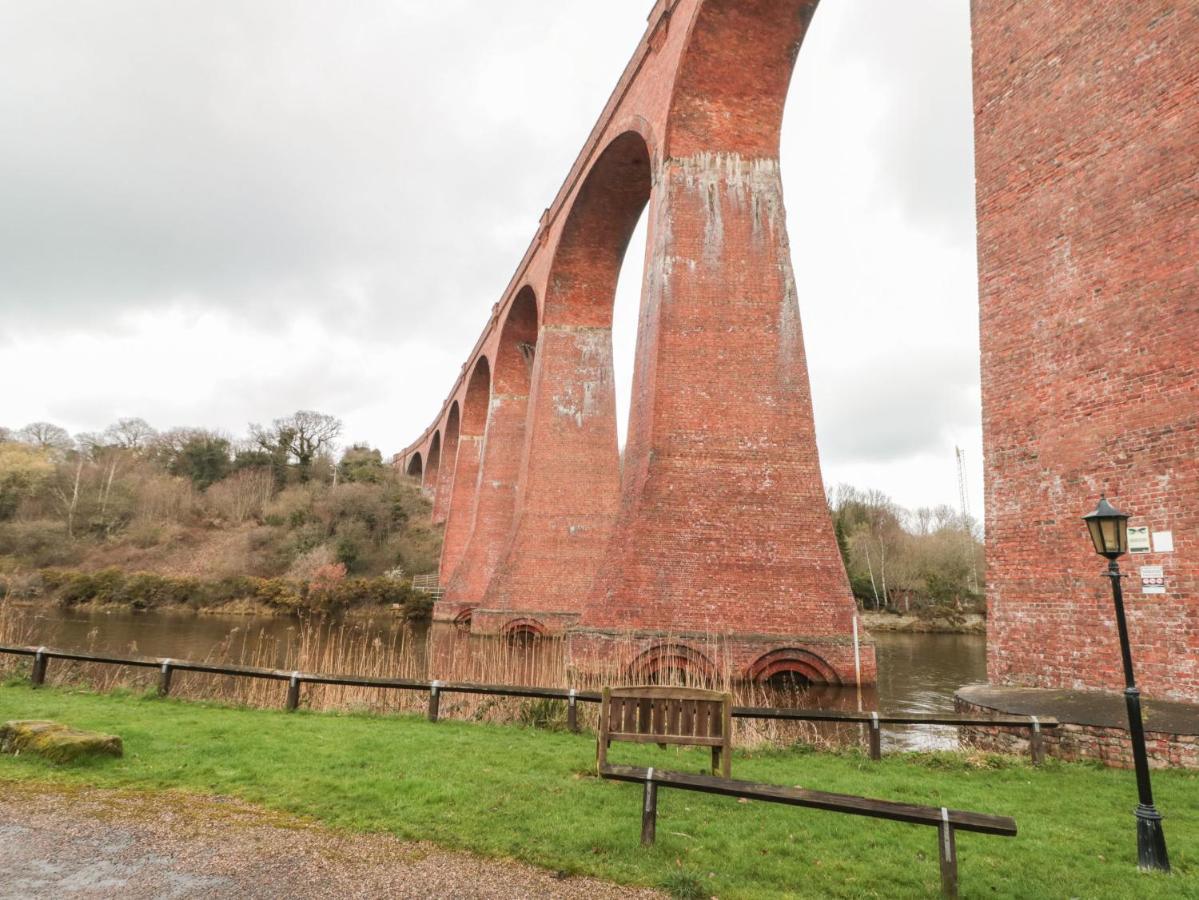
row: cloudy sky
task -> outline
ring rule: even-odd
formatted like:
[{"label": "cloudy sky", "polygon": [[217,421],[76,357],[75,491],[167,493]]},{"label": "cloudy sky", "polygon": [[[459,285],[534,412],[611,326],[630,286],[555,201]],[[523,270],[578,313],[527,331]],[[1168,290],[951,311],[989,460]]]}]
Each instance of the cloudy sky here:
[{"label": "cloudy sky", "polygon": [[[281,0],[0,0],[0,419],[8,428],[45,418],[75,431],[96,430],[123,416],[142,416],[158,428],[202,424],[240,435],[249,423],[313,407],[344,418],[347,440],[366,440],[390,453],[402,447],[431,421],[642,33],[652,0],[508,0],[357,0],[352,4]],[[954,445],[966,449],[974,513],[982,511],[968,5],[957,0],[823,0],[800,57],[784,123],[783,172],[825,480],[881,488],[907,506],[958,501]],[[626,417],[644,233],[638,232],[616,306],[617,377]]]}]

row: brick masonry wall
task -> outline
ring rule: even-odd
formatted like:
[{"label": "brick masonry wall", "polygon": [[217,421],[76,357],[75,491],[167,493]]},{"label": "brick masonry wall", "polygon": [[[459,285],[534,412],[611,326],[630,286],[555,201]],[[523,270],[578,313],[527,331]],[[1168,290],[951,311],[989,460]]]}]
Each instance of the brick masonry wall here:
[{"label": "brick masonry wall", "polygon": [[[972,4],[983,405],[986,481],[990,680],[997,683],[1070,688],[1123,686],[1109,585],[1080,520],[1103,492],[1137,524],[1174,534],[1175,551],[1123,558],[1137,678],[1148,695],[1199,701],[1199,230],[1196,140],[1199,128],[1199,5],[1191,0],[1146,0],[1131,5],[1089,0],[1014,3],[1008,0],[977,0]],[[1168,586],[1165,595],[1142,595],[1137,566],[1162,565]],[[1103,745],[1104,735],[1082,730],[1069,740]]]}]

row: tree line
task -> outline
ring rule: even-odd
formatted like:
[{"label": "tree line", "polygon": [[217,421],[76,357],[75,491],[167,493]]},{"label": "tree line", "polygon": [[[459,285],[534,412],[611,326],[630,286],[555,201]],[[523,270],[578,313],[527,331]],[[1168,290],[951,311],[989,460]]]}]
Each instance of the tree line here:
[{"label": "tree line", "polygon": [[[264,425],[252,424],[241,439],[205,427],[157,430],[141,418],[124,418],[101,431],[73,435],[54,423],[36,422],[19,429],[0,428],[0,557],[36,568],[87,563],[88,548],[131,544],[148,549],[180,542],[200,543],[205,533],[240,528],[247,531],[243,574],[307,578],[320,569],[375,575],[399,567],[413,573],[436,567],[436,535],[416,527],[423,500],[414,486],[384,463],[380,450],[358,443],[337,452],[343,423],[328,413],[302,410]],[[230,568],[236,560],[223,559],[217,562]]]},{"label": "tree line", "polygon": [[983,547],[975,520],[947,505],[920,508],[910,512],[902,507],[881,491],[860,489],[843,484],[830,491],[828,502],[838,543],[854,595],[861,606],[868,609],[926,613],[982,609],[983,592]]}]

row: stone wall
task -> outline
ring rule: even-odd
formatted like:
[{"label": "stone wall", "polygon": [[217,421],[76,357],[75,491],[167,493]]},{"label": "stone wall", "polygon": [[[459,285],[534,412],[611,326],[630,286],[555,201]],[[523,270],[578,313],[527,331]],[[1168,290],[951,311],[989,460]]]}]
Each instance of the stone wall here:
[{"label": "stone wall", "polygon": [[[1133,764],[1129,734],[1125,729],[1069,723],[1064,723],[1055,728],[1044,729],[1042,741],[1046,755],[1069,761],[1096,760],[1113,767],[1131,769]],[[1151,767],[1159,768],[1170,767],[1199,768],[1199,734],[1172,734],[1146,731],[1146,741]],[[963,727],[960,732],[963,742],[985,750],[1026,756],[1029,751],[1029,729],[988,726],[984,727]],[[993,715],[997,711],[956,698],[955,707],[960,714]]]}]

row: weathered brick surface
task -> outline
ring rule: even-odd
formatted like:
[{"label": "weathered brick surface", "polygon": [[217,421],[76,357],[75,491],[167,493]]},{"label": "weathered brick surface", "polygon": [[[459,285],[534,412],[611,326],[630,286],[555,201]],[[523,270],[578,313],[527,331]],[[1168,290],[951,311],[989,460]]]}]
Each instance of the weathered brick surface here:
[{"label": "weathered brick surface", "polygon": [[[691,645],[677,657],[702,667],[702,646],[715,639],[722,659],[741,674],[765,678],[791,667],[816,680],[851,682],[857,677],[851,637],[855,612],[827,513],[815,443],[808,378],[784,213],[777,151],[782,112],[795,57],[815,4],[806,0],[658,0],[643,40],[473,353],[445,407],[465,399],[464,379],[480,359],[495,364],[504,348],[501,330],[518,295],[538,297],[540,331],[523,432],[497,382],[479,478],[465,422],[458,443],[442,573],[449,589],[436,614],[444,620],[473,611],[481,630],[501,633],[515,622],[551,634],[568,627],[575,664],[631,653],[628,664]],[[617,275],[632,229],[648,199],[650,222],[628,444],[622,464],[617,455],[611,369],[611,310]],[[435,433],[448,434],[445,412],[399,459],[427,453]],[[874,680],[873,645],[860,646],[862,680]],[[516,486],[509,490],[512,459],[521,459]]]},{"label": "weathered brick surface", "polygon": [[[1080,520],[1103,491],[1139,525],[1174,534],[1175,552],[1123,558],[1137,678],[1147,694],[1199,701],[1199,211],[1196,145],[1199,124],[1199,6],[1190,0],[1152,0],[1128,5],[1095,0],[1013,3],[1008,0],[975,0],[973,7],[978,221],[986,490],[990,677],[995,682],[1051,687],[1119,688],[1122,683],[1110,588]],[[1163,565],[1168,587],[1166,595],[1141,595],[1137,566]]]},{"label": "weathered brick surface", "polygon": [[[1047,755],[1070,761],[1094,760],[1115,768],[1131,769],[1134,765],[1129,732],[1125,729],[1064,722],[1056,728],[1042,730],[1042,744]],[[1146,731],[1146,750],[1152,767],[1199,768],[1199,735]],[[998,726],[972,726],[961,728],[961,738],[977,748],[996,752],[1023,755],[1029,753],[1028,728],[1015,729]],[[963,715],[994,715],[994,710],[955,698],[955,709]]]}]

